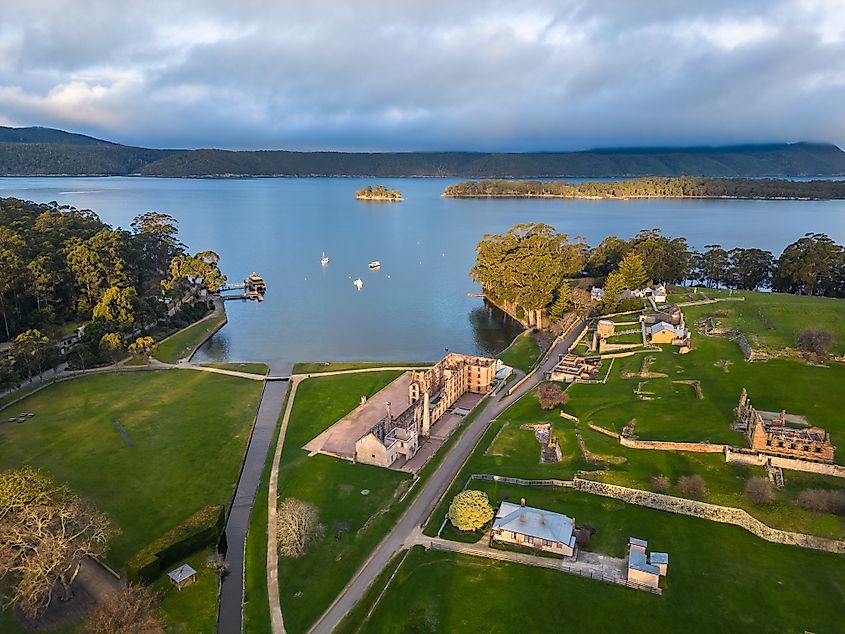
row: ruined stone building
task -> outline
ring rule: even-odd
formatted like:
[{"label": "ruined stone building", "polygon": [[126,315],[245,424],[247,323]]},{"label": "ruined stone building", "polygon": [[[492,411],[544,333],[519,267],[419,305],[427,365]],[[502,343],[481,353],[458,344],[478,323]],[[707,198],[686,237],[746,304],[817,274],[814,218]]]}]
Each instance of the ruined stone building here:
[{"label": "ruined stone building", "polygon": [[586,381],[595,379],[599,371],[601,364],[601,358],[586,358],[571,354],[566,354],[560,360],[550,372],[548,378],[553,381],[563,381],[569,383],[576,381]]},{"label": "ruined stone building", "polygon": [[371,398],[362,400],[361,405],[308,443],[304,448],[315,453],[323,453],[356,462],[385,467],[399,468],[416,455],[424,440],[428,438],[435,423],[467,393],[484,395],[494,386],[496,378],[496,359],[451,353],[429,369],[406,372]]},{"label": "ruined stone building", "polygon": [[810,426],[803,417],[788,414],[784,411],[778,412],[758,411],[753,407],[745,389],[743,388],[736,412],[738,427],[744,431],[750,448],[760,453],[802,459],[815,462],[834,463],[835,448],[831,443],[829,434],[822,428]]}]

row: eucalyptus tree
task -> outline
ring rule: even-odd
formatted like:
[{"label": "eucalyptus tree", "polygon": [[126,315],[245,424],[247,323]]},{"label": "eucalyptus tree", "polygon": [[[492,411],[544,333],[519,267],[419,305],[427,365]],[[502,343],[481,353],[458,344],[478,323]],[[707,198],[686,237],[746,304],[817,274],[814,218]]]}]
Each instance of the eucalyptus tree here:
[{"label": "eucalyptus tree", "polygon": [[843,247],[835,242],[824,233],[807,233],[795,242],[786,247],[777,261],[772,278],[772,288],[777,291],[808,295],[826,295],[833,296],[841,293],[842,282],[841,277],[845,255]]},{"label": "eucalyptus tree", "polygon": [[757,290],[768,286],[771,281],[772,270],[774,266],[774,259],[771,252],[755,248],[735,248],[728,252],[730,263],[728,276],[730,287],[745,290]]}]

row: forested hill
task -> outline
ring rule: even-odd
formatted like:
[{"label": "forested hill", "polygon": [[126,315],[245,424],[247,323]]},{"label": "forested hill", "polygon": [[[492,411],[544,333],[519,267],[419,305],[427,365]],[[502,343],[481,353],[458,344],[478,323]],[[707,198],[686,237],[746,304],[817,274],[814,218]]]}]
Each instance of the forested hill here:
[{"label": "forested hill", "polygon": [[258,176],[326,176],[511,178],[653,176],[671,177],[684,175],[704,177],[781,176],[822,176],[845,175],[845,153],[833,144],[800,143],[700,148],[618,149],[549,153],[400,152],[396,153],[372,153],[198,150],[162,150],[125,146],[89,137],[46,128],[0,128],[0,175],[126,175],[133,174],[170,177]]},{"label": "forested hill", "polygon": [[797,181],[784,179],[710,178],[682,177],[673,178],[648,177],[617,181],[592,181],[577,183],[562,181],[494,180],[467,181],[446,187],[443,196],[457,198],[569,198],[586,199],[619,198],[729,198],[752,199],[812,199],[816,200],[845,199],[845,181],[826,180]]}]

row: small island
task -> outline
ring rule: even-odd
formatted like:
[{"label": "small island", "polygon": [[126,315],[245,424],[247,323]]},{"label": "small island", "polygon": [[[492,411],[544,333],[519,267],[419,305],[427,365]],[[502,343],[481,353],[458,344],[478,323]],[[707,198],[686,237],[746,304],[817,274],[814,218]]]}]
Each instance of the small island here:
[{"label": "small island", "polygon": [[618,181],[597,181],[577,183],[560,181],[490,180],[468,181],[448,186],[444,191],[443,196],[458,198],[525,198],[620,199],[643,198],[703,198],[824,200],[845,198],[845,182],[828,180],[798,181],[781,179],[711,178],[681,177],[671,178],[649,177]]},{"label": "small island", "polygon": [[394,202],[398,202],[403,200],[402,193],[396,188],[388,190],[384,185],[369,185],[356,191],[355,196],[357,200],[387,201]]}]

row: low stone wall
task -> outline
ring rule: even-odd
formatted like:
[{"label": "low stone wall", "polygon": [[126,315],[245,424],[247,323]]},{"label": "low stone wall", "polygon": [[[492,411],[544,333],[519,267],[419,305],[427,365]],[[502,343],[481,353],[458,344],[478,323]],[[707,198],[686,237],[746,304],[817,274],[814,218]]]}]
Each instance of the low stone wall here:
[{"label": "low stone wall", "polygon": [[726,462],[748,464],[758,466],[762,466],[771,461],[771,465],[785,469],[838,477],[845,478],[845,466],[835,464],[819,463],[783,457],[774,456],[753,452],[741,451],[728,447],[725,451]]},{"label": "low stone wall", "polygon": [[618,440],[621,436],[617,433],[606,429],[592,423],[588,423],[588,427],[593,430],[603,434],[610,437]]},{"label": "low stone wall", "polygon": [[574,484],[577,490],[597,495],[619,499],[625,502],[659,510],[696,517],[722,523],[737,525],[767,541],[840,554],[845,554],[845,540],[835,540],[804,534],[774,529],[754,518],[742,509],[727,507],[635,489],[611,484],[576,478]]},{"label": "low stone wall", "polygon": [[684,442],[660,441],[652,441],[638,440],[620,437],[619,441],[621,445],[637,449],[694,452],[701,453],[723,453],[727,446],[723,444]]},{"label": "low stone wall", "polygon": [[529,480],[485,474],[472,474],[469,480],[480,480],[509,483],[524,486],[551,486],[576,489],[586,493],[618,499],[627,503],[663,511],[695,517],[721,523],[736,525],[769,542],[791,545],[839,554],[845,554],[845,540],[836,540],[800,533],[784,531],[770,527],[756,519],[742,509],[723,506],[595,481],[582,479],[577,476],[572,480]]}]

